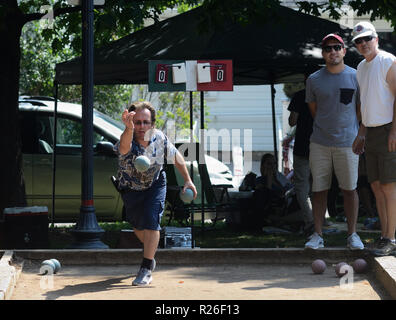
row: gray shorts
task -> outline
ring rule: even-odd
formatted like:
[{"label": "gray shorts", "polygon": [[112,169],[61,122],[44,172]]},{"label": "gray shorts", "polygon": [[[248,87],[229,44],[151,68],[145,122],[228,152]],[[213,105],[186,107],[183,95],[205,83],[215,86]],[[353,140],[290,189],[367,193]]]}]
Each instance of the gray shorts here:
[{"label": "gray shorts", "polygon": [[367,173],[369,184],[375,181],[379,181],[382,184],[396,182],[396,152],[388,152],[388,138],[392,123],[390,123],[385,125],[376,127],[367,127],[366,142],[366,151],[365,149]]},{"label": "gray shorts", "polygon": [[352,147],[331,147],[325,146],[311,142],[310,145],[310,165],[313,182],[312,185],[312,192],[319,192],[330,189],[332,180],[333,170],[337,178],[340,188],[348,191],[355,190],[357,186],[359,156],[353,153]]}]

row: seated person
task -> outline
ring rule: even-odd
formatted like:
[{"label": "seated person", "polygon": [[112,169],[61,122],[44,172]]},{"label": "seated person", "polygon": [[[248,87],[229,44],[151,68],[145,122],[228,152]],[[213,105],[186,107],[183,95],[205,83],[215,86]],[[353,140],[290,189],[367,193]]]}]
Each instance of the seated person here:
[{"label": "seated person", "polygon": [[[261,225],[270,224],[293,222],[303,222],[303,217],[298,209],[293,211],[292,205],[293,197],[295,197],[293,185],[284,175],[277,170],[275,157],[271,154],[266,153],[262,156],[260,167],[261,176],[257,177],[255,183],[255,190],[253,196],[252,206],[253,211]],[[296,216],[289,214],[295,212],[296,212]]]},{"label": "seated person", "polygon": [[257,177],[255,184],[255,189],[267,189],[271,191],[275,194],[283,196],[286,191],[292,188],[292,185],[288,179],[281,173],[276,169],[276,162],[275,157],[271,154],[268,153],[263,155],[261,160],[260,169],[261,176]]},{"label": "seated person", "polygon": [[257,177],[255,173],[251,172],[247,173],[239,188],[239,191],[249,191],[268,188],[267,189],[283,195],[285,191],[289,190],[292,186],[289,179],[286,178],[283,174],[276,170],[276,162],[274,156],[268,153],[262,156],[260,168],[261,176]]}]

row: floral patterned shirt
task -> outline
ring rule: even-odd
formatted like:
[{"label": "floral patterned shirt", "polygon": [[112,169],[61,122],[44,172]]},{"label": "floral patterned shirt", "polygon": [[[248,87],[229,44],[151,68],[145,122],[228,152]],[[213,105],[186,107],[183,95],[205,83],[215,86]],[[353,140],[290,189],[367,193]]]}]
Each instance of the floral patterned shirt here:
[{"label": "floral patterned shirt", "polygon": [[[173,144],[169,140],[164,133],[159,130],[154,129],[153,133],[149,142],[149,144],[146,148],[141,145],[135,140],[132,141],[130,151],[122,156],[119,151],[119,146],[120,142],[118,141],[114,147],[114,151],[118,154],[118,159],[119,165],[117,177],[119,182],[119,187],[122,189],[129,189],[139,191],[148,189],[159,177],[161,171],[165,160],[165,150],[167,150],[167,159],[173,158],[176,154],[177,150]],[[134,165],[135,158],[142,155],[148,157],[150,161],[150,166],[148,170],[144,172],[139,172]]]}]

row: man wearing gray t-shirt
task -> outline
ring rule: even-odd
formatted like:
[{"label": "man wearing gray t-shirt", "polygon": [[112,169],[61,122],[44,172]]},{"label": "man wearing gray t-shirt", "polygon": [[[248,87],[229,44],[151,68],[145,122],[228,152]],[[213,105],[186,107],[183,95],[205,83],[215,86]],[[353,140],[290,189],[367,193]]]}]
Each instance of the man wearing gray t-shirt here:
[{"label": "man wearing gray t-shirt", "polygon": [[357,185],[359,156],[353,153],[351,147],[358,130],[357,110],[358,98],[358,85],[356,77],[356,70],[344,64],[344,58],[346,51],[343,40],[339,35],[329,34],[322,39],[322,53],[326,66],[309,76],[306,83],[306,100],[314,120],[312,134],[310,140],[310,165],[313,181],[312,187],[313,197],[312,206],[315,225],[315,231],[306,244],[306,248],[316,249],[324,247],[322,229],[327,203],[327,194],[331,184],[333,169],[344,197],[344,210],[347,218],[348,230],[347,246],[352,250],[362,250],[364,246],[356,232],[356,224],[358,213],[358,196],[356,190]]}]

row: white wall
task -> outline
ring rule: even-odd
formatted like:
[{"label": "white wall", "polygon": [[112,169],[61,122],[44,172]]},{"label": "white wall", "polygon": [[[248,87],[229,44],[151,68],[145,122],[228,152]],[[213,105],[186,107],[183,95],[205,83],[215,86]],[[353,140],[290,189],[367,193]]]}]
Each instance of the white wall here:
[{"label": "white wall", "polygon": [[[245,134],[246,130],[251,130],[251,141],[247,141],[247,148],[251,143],[251,149],[253,152],[253,161],[251,165],[245,164],[245,175],[249,169],[259,175],[259,161],[258,156],[266,152],[274,152],[273,138],[271,88],[268,84],[260,86],[234,86],[234,91],[230,92],[226,91],[210,92],[205,92],[205,97],[206,103],[209,108],[209,129],[214,129],[219,132],[222,129],[240,129],[241,134],[240,139],[240,145],[245,151]],[[275,85],[275,105],[276,123],[278,135],[278,150],[282,150],[280,140],[284,137],[283,128],[283,114],[284,104],[287,98],[283,91],[283,84]],[[213,150],[217,143],[211,144],[209,139],[207,146],[208,150]],[[221,141],[219,138],[218,143],[219,148],[221,148]],[[225,150],[231,151],[226,145]],[[232,165],[226,164],[232,169]]]},{"label": "white wall", "polygon": [[[218,130],[225,128],[230,130],[233,129],[240,129],[242,133],[244,129],[252,129],[252,143],[253,151],[262,151],[273,152],[274,148],[273,143],[272,113],[271,98],[271,89],[269,85],[264,86],[234,86],[234,91],[230,92],[224,91],[205,93],[205,99],[209,109],[209,114],[208,118],[210,119],[209,127]],[[282,102],[287,99],[283,91],[283,85],[275,85],[276,94],[275,97],[275,109],[277,124],[277,129],[282,126]],[[243,136],[240,141],[243,149]]]}]

